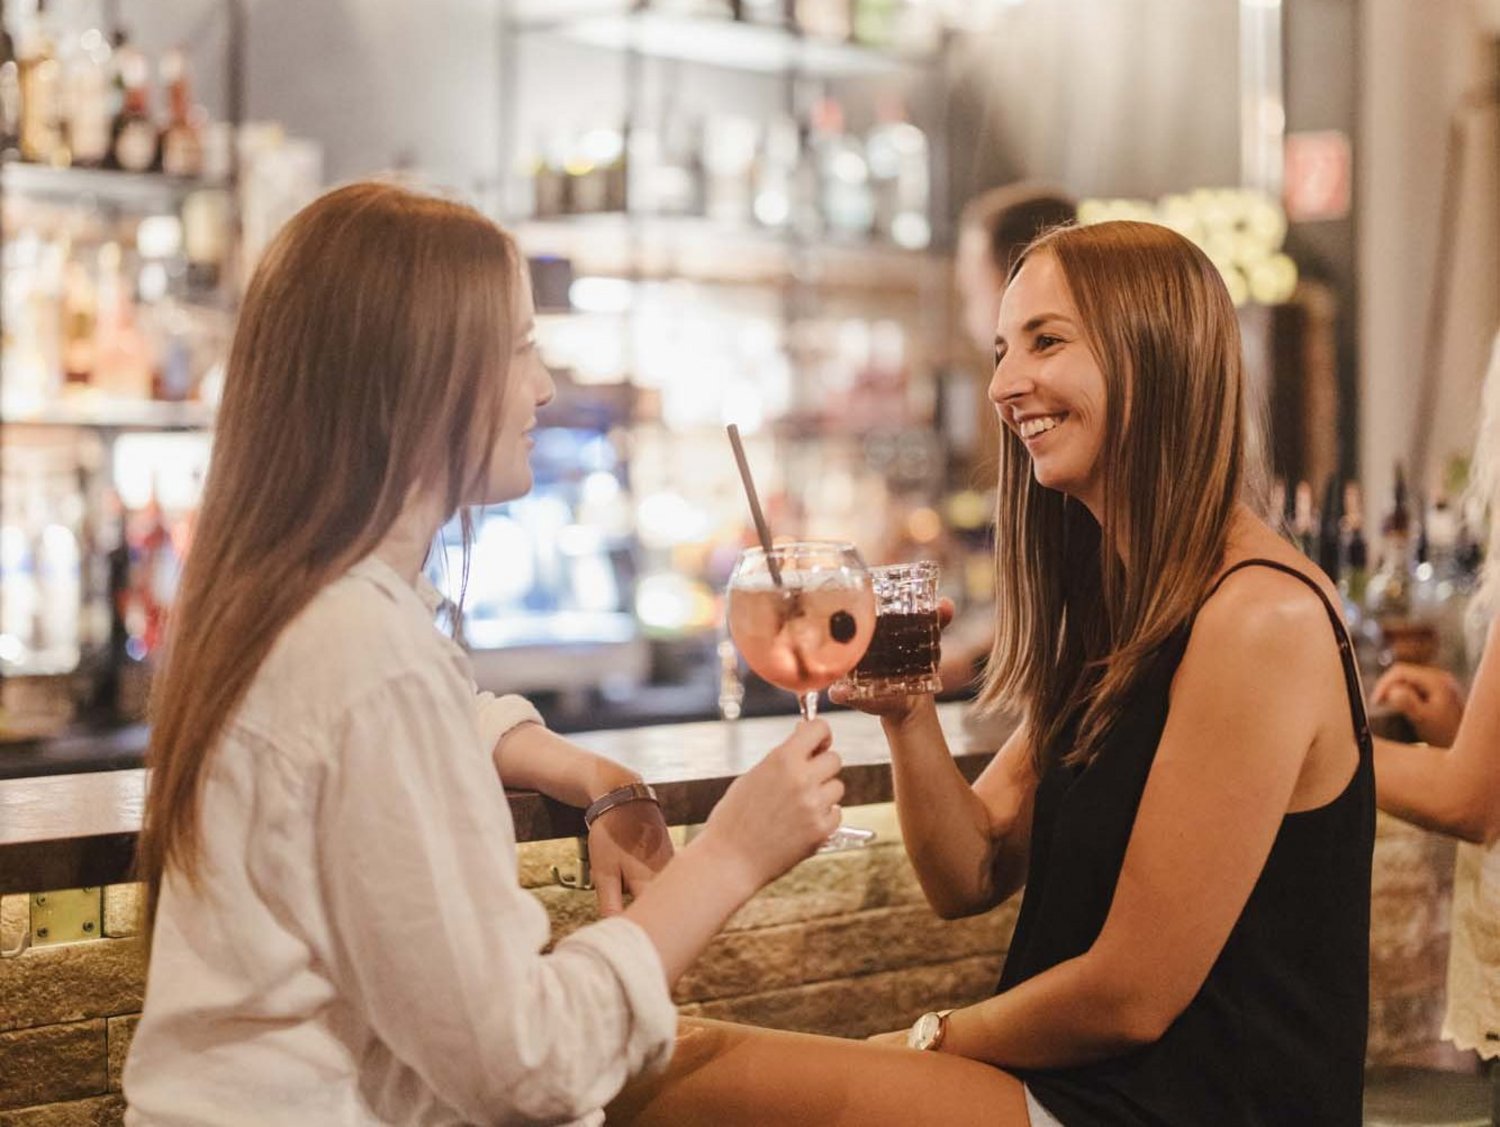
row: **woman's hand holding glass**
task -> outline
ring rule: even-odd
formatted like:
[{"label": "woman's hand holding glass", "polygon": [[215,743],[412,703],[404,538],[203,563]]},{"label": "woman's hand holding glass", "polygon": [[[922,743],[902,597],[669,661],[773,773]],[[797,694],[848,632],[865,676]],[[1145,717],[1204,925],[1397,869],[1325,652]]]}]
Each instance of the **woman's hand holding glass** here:
[{"label": "woman's hand holding glass", "polygon": [[703,833],[715,836],[720,847],[754,890],[758,889],[812,854],[840,824],[844,787],[838,776],[842,761],[831,748],[831,733],[825,720],[799,722],[790,737],[732,783],[710,815]]},{"label": "woman's hand holding glass", "polygon": [[[838,683],[829,688],[829,698],[831,703],[852,708],[870,715],[899,722],[908,718],[922,702],[933,700],[932,694],[892,695],[861,699],[853,695],[848,683]],[[952,622],[956,608],[950,599],[944,597],[938,600],[938,620],[940,629],[945,628]]]}]

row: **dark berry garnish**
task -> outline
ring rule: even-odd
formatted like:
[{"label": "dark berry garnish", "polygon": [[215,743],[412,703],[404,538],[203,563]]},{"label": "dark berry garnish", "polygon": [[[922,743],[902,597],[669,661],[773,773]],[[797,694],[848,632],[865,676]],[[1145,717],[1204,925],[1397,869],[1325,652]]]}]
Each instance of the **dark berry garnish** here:
[{"label": "dark berry garnish", "polygon": [[855,619],[849,612],[840,610],[832,614],[829,621],[829,632],[834,641],[843,644],[851,642],[857,633],[857,625]]}]

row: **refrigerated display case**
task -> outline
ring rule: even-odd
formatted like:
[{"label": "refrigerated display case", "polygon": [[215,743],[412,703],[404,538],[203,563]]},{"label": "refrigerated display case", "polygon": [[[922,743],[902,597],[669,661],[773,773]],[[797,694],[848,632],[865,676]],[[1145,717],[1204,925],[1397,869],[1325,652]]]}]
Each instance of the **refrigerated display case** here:
[{"label": "refrigerated display case", "polygon": [[571,696],[575,708],[591,693],[625,694],[640,685],[649,675],[649,654],[634,608],[638,564],[622,435],[615,410],[601,403],[583,404],[567,399],[541,411],[532,458],[534,485],[526,497],[475,512],[466,571],[462,522],[453,519],[441,534],[441,550],[430,559],[428,575],[452,607],[462,602],[460,637],[470,653],[478,686],[495,692],[554,693]]}]

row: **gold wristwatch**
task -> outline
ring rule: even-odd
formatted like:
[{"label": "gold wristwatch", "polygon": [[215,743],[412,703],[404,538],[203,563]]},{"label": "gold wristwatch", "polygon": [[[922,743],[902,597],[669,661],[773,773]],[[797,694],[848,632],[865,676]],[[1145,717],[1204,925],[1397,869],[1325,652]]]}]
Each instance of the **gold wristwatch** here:
[{"label": "gold wristwatch", "polygon": [[948,1025],[948,1018],[953,1010],[945,1010],[925,1013],[918,1018],[911,1028],[908,1035],[908,1046],[913,1049],[924,1051],[939,1051],[946,1037]]}]

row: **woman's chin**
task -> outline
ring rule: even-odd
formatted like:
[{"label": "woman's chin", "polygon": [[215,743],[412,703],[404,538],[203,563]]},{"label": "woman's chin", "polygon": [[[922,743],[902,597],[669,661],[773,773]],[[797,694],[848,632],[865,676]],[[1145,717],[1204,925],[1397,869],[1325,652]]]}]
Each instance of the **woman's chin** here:
[{"label": "woman's chin", "polygon": [[1092,481],[1079,475],[1059,471],[1054,467],[1046,467],[1036,463],[1034,467],[1034,478],[1041,487],[1067,496],[1092,509],[1091,499],[1097,491]]},{"label": "woman's chin", "polygon": [[531,491],[533,483],[532,476],[528,470],[523,479],[518,478],[504,481],[492,481],[482,490],[477,498],[465,503],[473,507],[487,507],[499,505],[514,501],[526,495]]},{"label": "woman's chin", "polygon": [[1076,475],[1061,471],[1058,467],[1039,462],[1033,462],[1033,475],[1038,485],[1050,490],[1074,496],[1078,481]]}]

